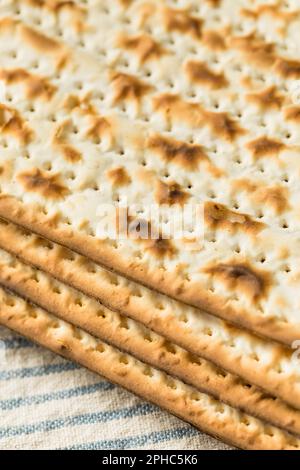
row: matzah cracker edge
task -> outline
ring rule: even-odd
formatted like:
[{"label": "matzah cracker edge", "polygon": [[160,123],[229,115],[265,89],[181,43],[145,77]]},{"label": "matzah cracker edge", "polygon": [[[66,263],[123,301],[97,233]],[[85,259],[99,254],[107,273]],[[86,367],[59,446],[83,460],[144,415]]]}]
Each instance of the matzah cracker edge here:
[{"label": "matzah cracker edge", "polygon": [[[2,78],[15,92],[5,95],[3,112],[7,166],[1,177],[2,193],[25,198],[24,205],[2,195],[0,202],[0,214],[27,226],[169,295],[290,345],[300,337],[297,272],[299,241],[294,232],[298,230],[297,199],[298,149],[298,107],[291,104],[292,84],[300,76],[297,43],[299,11],[292,0],[286,6],[283,1],[270,8],[256,9],[250,1],[240,2],[225,0],[215,3],[180,2],[182,9],[174,8],[173,2],[134,1],[127,5],[114,0],[104,9],[97,0],[85,7],[83,16],[76,20],[46,8],[31,9],[15,8],[16,2],[5,1],[3,15],[11,15],[1,22],[2,46],[0,67],[6,70],[16,65],[26,73],[17,74],[18,87],[9,73],[3,73]],[[147,178],[144,173],[143,185],[137,184],[136,169],[127,158],[127,151],[136,159],[146,144],[150,170],[154,172],[155,184],[149,192],[144,190],[144,202],[157,198],[157,184],[169,204],[179,196],[206,199],[208,234],[215,248],[209,245],[205,252],[190,255],[180,246],[160,242],[146,247],[128,240],[124,246],[98,243],[93,235],[95,216],[88,217],[88,227],[78,234],[76,209],[86,216],[85,205],[70,198],[76,194],[90,204],[97,187],[106,187],[106,196],[140,195]],[[85,92],[99,91],[103,84],[108,103],[98,94],[96,105],[103,142],[92,141],[95,136],[88,132],[80,142],[76,141],[76,113],[62,112],[60,99],[75,96],[71,104],[89,114],[95,103],[94,95],[86,102]],[[132,34],[137,32],[156,40],[163,48],[155,48],[160,60],[132,60],[129,52],[114,42],[121,31]],[[163,150],[165,139],[171,139],[171,149],[185,148],[199,156],[200,142],[207,155],[199,172],[187,165],[183,154],[173,163],[171,151],[160,160],[152,133],[161,133],[159,150]],[[89,156],[101,155],[106,170],[115,170],[122,160],[124,178],[111,180],[85,163],[83,167],[91,171],[86,180],[78,182],[74,176],[80,162]],[[38,32],[39,16],[49,22],[49,39]],[[72,216],[63,204],[49,202],[49,196],[73,203]],[[107,57],[90,49],[96,43],[103,45]],[[222,188],[222,194],[209,195],[207,190],[212,187]],[[114,112],[112,134],[107,115],[109,111]],[[52,164],[59,169],[59,175],[47,167],[49,157]],[[17,158],[19,145],[26,154],[24,159]],[[37,68],[46,81],[36,82]],[[199,69],[200,60],[214,70]],[[76,145],[69,145],[65,132],[75,141]],[[33,154],[39,156],[39,166],[31,160]],[[106,158],[109,150],[113,154],[109,167]],[[32,216],[29,212],[33,200],[36,204]],[[83,154],[78,149],[81,141],[85,146]],[[275,29],[270,16],[280,25]],[[227,75],[223,81],[218,68]],[[214,78],[203,81],[203,74]],[[8,119],[18,126],[7,126]],[[9,162],[16,163],[16,168],[9,168]],[[170,187],[167,174],[174,179]],[[135,160],[142,170],[143,162]],[[147,8],[137,11],[146,2]],[[264,214],[258,213],[263,205]],[[51,213],[47,218],[42,211]],[[230,22],[226,30],[224,21]]]},{"label": "matzah cracker edge", "polygon": [[[26,262],[35,266],[86,294],[97,299],[109,308],[130,317],[194,354],[198,355],[264,389],[295,407],[300,409],[299,368],[297,362],[292,361],[292,350],[272,342],[265,341],[247,332],[237,329],[206,313],[175,301],[110,272],[93,263],[89,260],[63,247],[48,241],[11,223],[0,220],[0,247],[19,256]],[[1,274],[3,281],[6,267],[2,266]],[[9,271],[8,278],[14,273],[14,265]],[[24,273],[23,278],[25,283],[28,276]]]},{"label": "matzah cracker edge", "polygon": [[59,354],[75,361],[115,383],[125,388],[180,417],[202,430],[232,445],[246,449],[295,450],[300,448],[300,440],[278,429],[246,415],[203,394],[175,379],[98,340],[81,330],[72,326],[42,310],[28,304],[16,296],[0,290],[0,323]]},{"label": "matzah cracker edge", "polygon": [[81,328],[92,335],[134,356],[138,359],[171,375],[229,405],[280,428],[296,434],[300,435],[300,412],[289,406],[284,402],[271,396],[214,365],[206,360],[191,354],[133,320],[127,318],[118,313],[108,309],[95,300],[90,298],[44,273],[22,263],[14,257],[0,251],[0,285],[12,291],[65,321]]}]

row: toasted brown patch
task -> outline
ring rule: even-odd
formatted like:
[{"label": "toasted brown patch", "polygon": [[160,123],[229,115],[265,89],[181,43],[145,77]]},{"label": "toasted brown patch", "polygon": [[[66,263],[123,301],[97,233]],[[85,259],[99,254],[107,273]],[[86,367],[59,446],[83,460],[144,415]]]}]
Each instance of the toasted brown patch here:
[{"label": "toasted brown patch", "polygon": [[3,161],[3,159],[1,159],[0,164],[0,180],[2,179],[5,181],[11,180],[13,176],[13,174],[14,166],[13,161],[9,160]]},{"label": "toasted brown patch", "polygon": [[289,192],[288,188],[279,185],[271,186],[267,186],[262,183],[257,183],[253,181],[243,178],[244,179],[239,179],[233,182],[233,190],[235,194],[242,191],[246,191],[254,202],[260,206],[263,205],[270,207],[274,210],[277,215],[279,215],[289,209]]},{"label": "toasted brown patch", "polygon": [[176,31],[177,32],[190,35],[196,39],[201,39],[202,33],[203,20],[195,16],[190,15],[189,11],[186,9],[180,9],[164,8],[163,13],[165,27],[168,32]]},{"label": "toasted brown patch", "polygon": [[86,137],[92,140],[96,144],[100,143],[101,139],[107,136],[112,144],[113,140],[113,134],[112,125],[110,121],[106,118],[98,115],[94,115],[96,116],[91,116],[90,121],[90,125],[86,133]]},{"label": "toasted brown patch", "polygon": [[114,103],[118,103],[124,101],[129,101],[140,102],[144,95],[148,93],[152,88],[152,87],[145,82],[132,75],[126,74],[119,72],[113,72],[111,76],[112,80],[112,84],[115,92],[114,97]]},{"label": "toasted brown patch", "polygon": [[243,58],[252,65],[257,66],[263,68],[271,68],[276,60],[275,45],[272,43],[268,43],[263,39],[259,37],[254,33],[245,36],[239,37],[234,37],[229,40],[229,45],[239,50]]},{"label": "toasted brown patch", "polygon": [[107,174],[108,179],[111,181],[112,185],[116,187],[125,186],[129,184],[130,184],[131,180],[128,174],[124,168],[120,166],[121,167],[114,168],[108,171]]},{"label": "toasted brown patch", "polygon": [[63,155],[66,160],[73,163],[80,161],[82,157],[81,153],[73,146],[68,142],[69,135],[72,131],[72,122],[69,120],[67,120],[62,123],[58,125],[55,129],[52,140],[53,145],[57,147],[58,149]]},{"label": "toasted brown patch", "polygon": [[291,121],[300,122],[300,106],[292,106],[294,107],[290,107],[285,110],[285,119],[289,121]]},{"label": "toasted brown patch", "polygon": [[222,35],[219,32],[211,30],[204,30],[202,34],[202,43],[210,49],[214,51],[222,51],[226,49],[226,43],[225,39],[227,31],[224,31]]},{"label": "toasted brown patch", "polygon": [[60,175],[58,174],[51,175],[39,169],[32,169],[21,173],[17,176],[17,180],[21,183],[26,191],[38,193],[47,199],[60,199],[69,194],[69,190],[64,185],[61,181]]},{"label": "toasted brown patch", "polygon": [[228,113],[222,112],[217,112],[203,111],[203,124],[207,123],[210,128],[212,132],[215,136],[232,142],[242,135],[246,132],[239,124],[238,121],[230,117]]},{"label": "toasted brown patch", "polygon": [[18,68],[16,69],[4,69],[0,70],[0,80],[4,80],[7,84],[24,83],[26,90],[26,97],[29,99],[35,99],[40,98],[46,100],[50,100],[56,91],[56,87],[50,83],[49,79],[36,75],[30,73],[23,69]]},{"label": "toasted brown patch", "polygon": [[202,162],[211,163],[202,146],[196,144],[192,144],[176,140],[162,135],[156,134],[149,138],[146,144],[147,147],[159,154],[162,159],[168,163],[172,162],[188,170],[193,171],[197,170]]},{"label": "toasted brown patch", "polygon": [[222,2],[222,0],[204,0],[208,3],[215,8],[220,7]]},{"label": "toasted brown patch", "polygon": [[214,135],[220,138],[227,140],[232,141],[245,133],[245,130],[241,128],[237,120],[230,117],[227,113],[221,112],[213,112],[205,110],[200,104],[183,101],[179,95],[165,93],[161,95],[155,96],[153,100],[154,109],[163,113],[167,121],[186,122],[194,128],[204,126],[208,126]]},{"label": "toasted brown patch", "polygon": [[286,98],[277,90],[276,86],[272,86],[260,92],[256,93],[252,93],[247,96],[248,101],[253,103],[257,105],[260,109],[264,110],[275,109],[280,109],[284,102]]},{"label": "toasted brown patch", "polygon": [[204,205],[204,216],[205,222],[211,230],[227,230],[230,232],[235,232],[239,230],[255,235],[266,226],[263,223],[253,220],[249,215],[233,211],[229,209],[229,208],[222,204],[207,201]]},{"label": "toasted brown patch", "polygon": [[165,55],[169,53],[160,43],[156,41],[150,36],[146,34],[139,34],[141,35],[133,36],[121,35],[118,41],[118,47],[125,49],[136,54],[141,64],[145,63],[149,60],[156,60]]},{"label": "toasted brown patch", "polygon": [[268,156],[276,156],[286,147],[283,143],[277,140],[268,138],[267,136],[262,136],[248,143],[247,147],[251,152],[254,158],[257,159]]},{"label": "toasted brown patch", "polygon": [[300,79],[300,61],[294,60],[290,60],[282,58],[278,58],[275,65],[275,71],[282,77],[288,79]]},{"label": "toasted brown patch", "polygon": [[214,266],[209,266],[204,269],[204,272],[213,276],[225,284],[227,288],[237,293],[237,294],[242,293],[248,296],[252,302],[257,302],[266,297],[272,284],[272,274],[267,271],[258,269],[252,266],[247,262],[240,263],[234,260],[232,262],[219,264]]},{"label": "toasted brown patch", "polygon": [[228,85],[228,81],[223,73],[216,73],[211,70],[208,65],[203,62],[197,61],[188,61],[185,66],[185,69],[189,79],[192,83],[206,86],[213,90],[223,88]]},{"label": "toasted brown patch", "polygon": [[153,256],[159,259],[166,258],[172,258],[176,255],[177,251],[177,250],[171,240],[162,238],[158,238],[156,239],[143,241],[145,246],[146,251],[150,252]]},{"label": "toasted brown patch", "polygon": [[60,52],[62,47],[60,43],[54,39],[50,38],[28,26],[22,24],[22,35],[25,41],[31,46],[40,52],[45,53],[53,53]]},{"label": "toasted brown patch", "polygon": [[258,20],[262,16],[267,15],[272,17],[276,20],[284,21],[288,21],[296,17],[299,12],[293,11],[284,11],[281,7],[279,2],[271,4],[262,4],[253,9],[242,8],[239,12],[243,15],[254,20]]},{"label": "toasted brown patch", "polygon": [[83,97],[81,97],[72,94],[67,96],[63,103],[63,108],[70,112],[74,111],[78,111],[82,114],[87,115],[94,115],[96,114],[96,110],[92,104],[91,103],[90,99],[90,95],[88,94]]},{"label": "toasted brown patch", "polygon": [[155,195],[155,199],[158,204],[163,204],[172,205],[177,204],[182,205],[186,202],[189,197],[189,194],[181,188],[179,184],[175,182],[165,183],[159,180],[156,184]]},{"label": "toasted brown patch", "polygon": [[23,145],[25,145],[32,141],[34,134],[26,122],[22,117],[17,110],[14,109],[1,104],[0,105],[0,133],[3,133],[5,135],[10,135],[19,141]]}]

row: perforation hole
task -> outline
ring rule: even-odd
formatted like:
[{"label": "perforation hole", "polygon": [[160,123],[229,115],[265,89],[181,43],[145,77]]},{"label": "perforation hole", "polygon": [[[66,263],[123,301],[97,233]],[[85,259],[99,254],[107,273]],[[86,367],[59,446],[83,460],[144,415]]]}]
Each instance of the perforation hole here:
[{"label": "perforation hole", "polygon": [[97,317],[104,319],[106,318],[106,313],[102,310],[98,310],[96,313]]},{"label": "perforation hole", "polygon": [[177,388],[176,382],[173,379],[169,378],[168,378],[166,382],[167,387],[173,389],[171,390],[176,390]]},{"label": "perforation hole", "polygon": [[5,304],[10,307],[12,308],[13,307],[17,304],[16,303],[14,299],[10,297],[9,297],[5,299]]},{"label": "perforation hole", "polygon": [[81,308],[84,306],[83,303],[82,299],[80,298],[76,298],[74,302],[75,305]]},{"label": "perforation hole", "polygon": [[129,363],[128,357],[126,355],[123,355],[119,356],[119,363],[126,365],[130,364]]},{"label": "perforation hole", "polygon": [[61,295],[62,292],[61,291],[60,287],[58,285],[54,285],[52,288],[53,293],[58,294],[56,295]]},{"label": "perforation hole", "polygon": [[174,345],[166,341],[164,344],[164,348],[170,353],[174,355],[175,354],[177,353],[176,349]]},{"label": "perforation hole", "polygon": [[104,353],[105,352],[105,348],[103,344],[101,343],[99,343],[96,347],[95,349],[100,353]]},{"label": "perforation hole", "polygon": [[121,317],[120,320],[120,328],[124,329],[129,330],[128,320],[124,317]]},{"label": "perforation hole", "polygon": [[196,402],[200,401],[201,398],[199,393],[195,392],[192,392],[190,396],[190,397],[192,401],[196,401]]},{"label": "perforation hole", "polygon": [[149,331],[145,332],[143,336],[145,341],[149,342],[150,343],[154,342],[153,341],[153,340]]},{"label": "perforation hole", "polygon": [[146,366],[143,371],[143,375],[144,375],[148,377],[153,377],[153,373],[151,368],[150,366]]}]

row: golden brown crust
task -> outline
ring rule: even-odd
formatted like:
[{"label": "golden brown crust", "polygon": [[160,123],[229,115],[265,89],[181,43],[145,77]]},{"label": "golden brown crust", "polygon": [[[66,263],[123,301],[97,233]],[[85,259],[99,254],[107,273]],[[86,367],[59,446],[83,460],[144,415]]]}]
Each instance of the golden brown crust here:
[{"label": "golden brown crust", "polygon": [[49,175],[38,168],[33,170],[21,173],[18,175],[18,179],[23,186],[26,191],[31,192],[36,192],[42,194],[46,198],[55,199],[59,199],[63,197],[68,194],[68,190],[62,183],[58,175]]},{"label": "golden brown crust", "polygon": [[218,399],[251,415],[296,434],[300,435],[300,412],[290,407],[284,402],[271,396],[248,384],[238,377],[218,368],[211,363],[169,342],[165,338],[154,333],[137,322],[131,320],[105,307],[97,302],[40,271],[23,264],[15,258],[11,257],[11,262],[0,261],[0,284],[21,296],[28,299],[52,314],[88,332],[94,336],[122,350],[155,367],[161,369],[203,392],[211,395]]},{"label": "golden brown crust", "polygon": [[266,450],[284,449],[295,450],[299,448],[300,442],[297,438],[248,416],[238,412],[189,387],[165,374],[160,374],[154,369],[97,340],[78,329],[74,330],[64,322],[41,310],[24,302],[14,295],[8,294],[2,290],[0,294],[1,302],[0,323],[59,354],[75,361],[115,383],[158,405],[206,432],[231,444],[245,449]]},{"label": "golden brown crust", "polygon": [[[189,324],[189,312],[183,304],[173,303],[161,295],[151,291],[95,265],[88,259],[84,258],[65,248],[54,244],[33,234],[6,222],[1,221],[0,246],[11,253],[16,254],[26,262],[38,267],[61,281],[98,300],[107,307],[144,324],[147,327],[194,354],[202,357],[260,387],[300,409],[299,393],[297,391],[297,372],[293,375],[278,373],[278,368],[282,358],[290,362],[292,351],[274,343],[268,345],[264,341],[222,322],[219,328],[222,332],[221,337],[228,335],[228,339],[220,340],[217,333],[216,338],[212,335],[214,328],[212,321],[213,317],[208,318],[203,311],[196,311],[195,315],[199,317],[203,323],[200,331],[194,319],[194,329]],[[239,351],[234,350],[235,341],[245,341],[252,352],[248,354],[243,353],[243,349]],[[257,361],[256,350],[265,350],[270,360],[265,364]],[[180,312],[180,316],[173,314],[177,308]],[[170,307],[164,312],[161,307],[167,308],[170,303]],[[28,279],[26,274],[23,280]]]}]

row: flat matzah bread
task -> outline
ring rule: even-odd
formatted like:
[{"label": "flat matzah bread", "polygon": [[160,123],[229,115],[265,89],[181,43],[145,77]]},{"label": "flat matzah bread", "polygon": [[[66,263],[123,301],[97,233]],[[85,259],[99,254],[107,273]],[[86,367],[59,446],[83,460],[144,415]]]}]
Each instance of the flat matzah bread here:
[{"label": "flat matzah bread", "polygon": [[93,371],[124,387],[142,397],[166,409],[202,430],[235,446],[248,449],[283,450],[296,450],[300,448],[300,440],[287,433],[240,412],[187,385],[112,347],[79,329],[22,300],[18,297],[0,290],[0,323],[18,332],[56,352],[81,364]]},{"label": "flat matzah bread", "polygon": [[203,359],[186,351],[133,320],[127,318],[105,307],[98,302],[73,289],[38,270],[22,263],[14,257],[10,256],[7,252],[0,251],[0,284],[21,296],[32,301],[49,312],[130,354],[145,362],[174,376],[203,392],[209,394],[233,407],[241,409],[251,415],[296,434],[300,435],[300,412],[290,407],[279,399],[267,394],[239,378],[215,366],[210,362]]},{"label": "flat matzah bread", "polygon": [[[67,4],[63,1],[5,0],[1,2],[0,45],[0,62],[2,90],[0,114],[2,162],[0,212],[2,216],[35,230],[161,292],[288,344],[300,337],[299,306],[299,214],[298,210],[299,144],[299,109],[297,81],[300,77],[299,44],[299,6],[296,0],[270,3],[232,0],[208,1],[108,1],[92,0]],[[97,231],[101,217],[98,212],[99,205],[125,202],[131,207],[137,202],[142,209],[130,215],[129,221],[148,226],[148,208],[153,204],[164,205],[164,220],[158,239],[100,240]],[[187,239],[167,240],[163,238],[173,205],[204,204],[204,246],[193,252]]]},{"label": "flat matzah bread", "polygon": [[[299,362],[292,360],[293,351],[275,343],[262,340],[252,334],[234,327],[211,315],[173,300],[106,270],[87,259],[58,245],[0,219],[0,247],[19,256],[26,262],[35,266],[90,296],[95,298],[112,310],[117,311],[136,320],[192,353],[212,361],[219,366],[233,373],[281,398],[296,407],[300,408]],[[0,273],[3,282],[9,282],[9,286],[26,290],[32,283],[31,273],[23,269],[13,259],[11,263],[4,257]],[[46,302],[53,298],[47,295],[40,302]],[[34,290],[38,287],[33,281]]]}]

